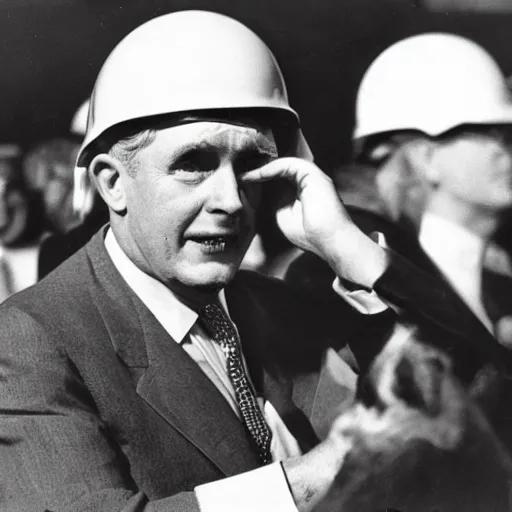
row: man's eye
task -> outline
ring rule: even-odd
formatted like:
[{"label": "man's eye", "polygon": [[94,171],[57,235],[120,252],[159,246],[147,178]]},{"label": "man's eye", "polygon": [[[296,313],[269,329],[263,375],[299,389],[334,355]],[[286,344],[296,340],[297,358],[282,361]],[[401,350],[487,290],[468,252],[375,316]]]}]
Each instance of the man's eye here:
[{"label": "man's eye", "polygon": [[200,165],[196,162],[192,161],[184,161],[186,162],[181,162],[177,165],[173,166],[175,168],[172,170],[177,171],[194,173],[197,172],[201,172],[205,169],[202,169]]},{"label": "man's eye", "polygon": [[171,172],[176,178],[183,182],[193,184],[199,183],[203,181],[211,175],[216,170],[206,170],[200,169],[196,167],[185,167],[181,169],[175,169]]},{"label": "man's eye", "polygon": [[201,181],[210,175],[218,166],[218,158],[213,154],[209,152],[204,152],[195,152],[174,162],[170,169],[170,173],[185,181],[190,182]]}]

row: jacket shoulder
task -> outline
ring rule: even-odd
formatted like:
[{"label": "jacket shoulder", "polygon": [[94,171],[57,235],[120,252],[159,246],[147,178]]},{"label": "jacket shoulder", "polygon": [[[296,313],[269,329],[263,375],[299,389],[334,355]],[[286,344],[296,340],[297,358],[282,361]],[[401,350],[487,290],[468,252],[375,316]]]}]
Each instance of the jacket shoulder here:
[{"label": "jacket shoulder", "polygon": [[31,316],[42,324],[58,324],[59,319],[69,325],[74,321],[74,317],[85,308],[90,307],[91,300],[89,292],[89,286],[91,274],[85,249],[82,249],[44,278],[32,286],[12,296],[0,306],[0,311],[5,312],[14,308]]}]

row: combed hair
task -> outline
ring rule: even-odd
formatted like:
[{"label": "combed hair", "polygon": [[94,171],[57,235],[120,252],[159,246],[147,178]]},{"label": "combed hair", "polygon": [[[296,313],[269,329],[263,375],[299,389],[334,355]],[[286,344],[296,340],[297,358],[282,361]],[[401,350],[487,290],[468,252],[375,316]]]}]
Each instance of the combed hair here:
[{"label": "combed hair", "polygon": [[107,130],[84,151],[83,163],[87,168],[95,157],[100,154],[107,154],[121,162],[125,167],[129,175],[133,177],[136,173],[138,166],[137,153],[151,144],[156,139],[157,130],[148,127],[147,120],[137,120],[116,125]]},{"label": "combed hair", "polygon": [[150,129],[146,129],[124,138],[113,144],[107,153],[112,157],[120,161],[125,167],[129,175],[133,177],[136,173],[138,169],[138,161],[136,157],[138,152],[152,144],[156,137],[156,130]]}]

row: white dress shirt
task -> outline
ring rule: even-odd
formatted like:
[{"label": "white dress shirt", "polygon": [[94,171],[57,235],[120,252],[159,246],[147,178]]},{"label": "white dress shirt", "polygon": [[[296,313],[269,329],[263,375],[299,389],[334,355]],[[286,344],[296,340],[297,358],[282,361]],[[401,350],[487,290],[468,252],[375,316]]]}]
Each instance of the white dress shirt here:
[{"label": "white dress shirt", "polygon": [[8,247],[0,246],[0,302],[2,302],[11,295],[31,286],[37,282],[37,278],[39,249],[39,244],[21,247]]},{"label": "white dress shirt", "polygon": [[482,272],[482,265],[486,244],[484,240],[467,229],[440,216],[427,212],[423,217],[420,229],[419,238],[420,245],[461,298],[486,327],[493,333],[493,326],[484,308],[481,294]]},{"label": "white dress shirt", "polygon": [[[197,321],[198,314],[180,301],[176,297],[165,285],[141,271],[126,255],[119,245],[112,231],[109,229],[105,238],[105,247],[115,266],[128,285],[148,308],[175,342],[181,344],[185,350],[194,360],[222,394],[240,419],[240,415],[234,390],[226,370],[226,359],[219,345],[211,340],[206,332]],[[276,462],[301,454],[298,444],[270,402],[258,396],[258,402],[269,427],[272,431],[271,452],[274,463],[255,470],[219,481],[199,486],[195,490],[202,512],[222,510],[226,512],[237,510],[297,512],[281,465]],[[229,317],[223,289],[219,294],[219,300]],[[259,494],[253,491],[261,488]]]},{"label": "white dress shirt", "polygon": [[[349,291],[343,285],[340,279],[337,276],[333,283],[333,290],[350,305],[362,314],[369,315],[379,314],[389,308],[396,310],[395,306],[387,303],[384,299],[380,298],[374,290],[368,291],[362,289]],[[382,248],[387,249],[388,247],[385,237],[381,232],[375,232],[370,235],[375,242],[379,244]]]}]

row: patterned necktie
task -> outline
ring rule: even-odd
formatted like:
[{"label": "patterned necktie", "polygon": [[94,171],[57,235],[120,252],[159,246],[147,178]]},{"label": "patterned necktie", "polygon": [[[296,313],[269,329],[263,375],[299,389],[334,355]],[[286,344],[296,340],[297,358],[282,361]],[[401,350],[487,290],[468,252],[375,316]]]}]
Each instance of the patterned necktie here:
[{"label": "patterned necktie", "polygon": [[214,341],[219,344],[227,360],[227,371],[235,392],[236,399],[245,425],[258,448],[261,460],[265,464],[272,462],[270,447],[272,434],[263,416],[245,371],[242,359],[239,339],[233,324],[219,305],[215,304],[208,304],[202,311],[201,316]]}]

